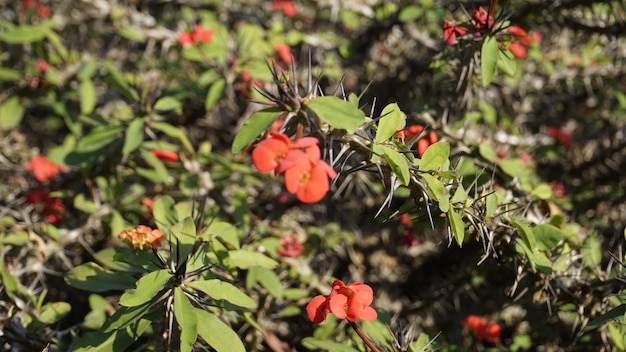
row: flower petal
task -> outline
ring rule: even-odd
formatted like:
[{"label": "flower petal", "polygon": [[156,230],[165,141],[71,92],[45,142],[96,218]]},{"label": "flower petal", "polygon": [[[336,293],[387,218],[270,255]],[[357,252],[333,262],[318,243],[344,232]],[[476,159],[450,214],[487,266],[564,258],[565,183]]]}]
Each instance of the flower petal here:
[{"label": "flower petal", "polygon": [[318,295],[313,298],[306,306],[306,310],[308,318],[314,323],[319,324],[325,320],[328,314],[327,297],[322,295]]}]

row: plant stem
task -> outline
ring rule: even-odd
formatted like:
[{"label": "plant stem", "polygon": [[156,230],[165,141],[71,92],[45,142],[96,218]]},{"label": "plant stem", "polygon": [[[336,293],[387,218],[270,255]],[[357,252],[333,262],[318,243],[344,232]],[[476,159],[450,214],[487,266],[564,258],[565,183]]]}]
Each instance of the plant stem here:
[{"label": "plant stem", "polygon": [[373,352],[380,352],[380,351],[369,339],[358,326],[355,322],[350,323],[352,327],[359,336],[371,350]]}]

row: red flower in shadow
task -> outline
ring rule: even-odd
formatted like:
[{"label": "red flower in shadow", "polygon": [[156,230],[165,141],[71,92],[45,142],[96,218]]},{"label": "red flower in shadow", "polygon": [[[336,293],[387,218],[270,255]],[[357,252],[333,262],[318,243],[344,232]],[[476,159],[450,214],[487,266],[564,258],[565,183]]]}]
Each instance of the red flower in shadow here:
[{"label": "red flower in shadow", "polygon": [[277,252],[281,255],[287,257],[295,258],[301,254],[304,248],[303,244],[292,234],[288,234],[281,237],[280,240],[281,247],[278,248]]},{"label": "red flower in shadow", "polygon": [[[435,143],[439,140],[437,134],[433,132],[428,132],[423,136],[416,142],[418,155],[421,158],[426,150],[430,145]],[[415,137],[419,135],[423,132],[424,128],[422,125],[412,125],[404,130],[405,141],[409,142]]]},{"label": "red flower in shadow", "polygon": [[469,315],[462,323],[463,327],[471,331],[473,335],[480,340],[485,341],[490,343],[494,343],[500,339],[501,333],[501,329],[500,325],[491,323],[488,321],[476,315]]},{"label": "red flower in shadow", "polygon": [[563,131],[556,127],[552,126],[546,128],[546,132],[548,136],[550,136],[554,138],[559,142],[563,144],[570,149],[574,149],[574,144],[572,139],[570,135],[566,132]]},{"label": "red flower in shadow", "polygon": [[35,209],[39,215],[45,217],[48,223],[53,224],[63,220],[63,214],[66,210],[61,198],[50,196],[50,192],[41,188],[31,191],[27,196],[27,202],[35,206]]},{"label": "red flower in shadow", "polygon": [[474,32],[475,36],[481,36],[483,31],[487,30],[489,28],[493,27],[494,23],[494,19],[482,6],[472,12],[472,17],[474,21]]}]

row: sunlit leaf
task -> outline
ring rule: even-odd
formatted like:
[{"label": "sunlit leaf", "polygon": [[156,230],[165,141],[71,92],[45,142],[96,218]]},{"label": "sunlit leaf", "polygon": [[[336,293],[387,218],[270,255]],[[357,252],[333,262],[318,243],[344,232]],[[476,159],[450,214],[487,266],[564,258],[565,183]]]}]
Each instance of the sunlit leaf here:
[{"label": "sunlit leaf", "polygon": [[362,111],[349,102],[334,96],[325,96],[323,97],[318,97],[310,100],[307,106],[323,121],[327,123],[334,128],[339,129],[344,129],[351,133],[365,122],[365,116]]},{"label": "sunlit leaf", "polygon": [[383,150],[385,158],[394,173],[398,178],[401,183],[405,186],[409,184],[410,180],[410,174],[408,165],[406,157],[401,154],[395,150],[389,147],[383,145],[381,148]]},{"label": "sunlit leaf", "polygon": [[176,287],[174,290],[174,314],[181,329],[180,338],[180,351],[185,352],[192,351],[192,347],[196,340],[198,335],[197,330],[197,318],[193,306],[180,287]]},{"label": "sunlit leaf", "polygon": [[259,252],[248,250],[233,250],[228,252],[228,255],[230,260],[230,264],[241,269],[248,269],[252,267],[257,266],[272,269],[279,264],[273,259]]},{"label": "sunlit leaf", "polygon": [[199,309],[194,309],[197,317],[197,321],[200,322],[197,326],[199,335],[213,348],[218,352],[245,352],[245,346],[235,331],[212,313]]},{"label": "sunlit leaf", "polygon": [[222,96],[226,85],[226,80],[222,78],[214,82],[210,87],[207,94],[205,102],[205,111],[209,111],[212,109]]},{"label": "sunlit leaf", "polygon": [[81,113],[85,115],[92,113],[96,105],[96,95],[95,88],[91,79],[84,79],[79,85],[78,89],[78,93],[80,101],[80,109]]},{"label": "sunlit leaf", "polygon": [[496,71],[498,59],[498,45],[497,41],[495,37],[491,35],[486,37],[483,43],[481,51],[481,66],[482,82],[484,87],[488,86],[492,81]]},{"label": "sunlit leaf", "polygon": [[556,247],[563,237],[562,231],[558,228],[552,225],[548,224],[542,224],[536,226],[532,228],[532,231],[535,236],[536,240],[536,244],[538,248],[547,251],[551,251]]},{"label": "sunlit leaf", "polygon": [[0,130],[7,130],[13,128],[18,125],[21,121],[24,115],[24,108],[19,97],[17,96],[12,96],[0,104]]},{"label": "sunlit leaf", "polygon": [[450,227],[457,243],[461,247],[462,247],[465,235],[464,225],[461,214],[452,207],[450,207],[448,211],[448,219],[450,223]]},{"label": "sunlit leaf", "polygon": [[450,144],[447,142],[438,142],[429,146],[425,151],[419,163],[418,169],[421,171],[426,171],[437,170],[443,167],[449,157],[450,149]]},{"label": "sunlit leaf", "polygon": [[213,279],[209,280],[199,280],[191,281],[185,285],[203,292],[205,293],[213,299],[218,300],[224,300],[236,305],[247,308],[255,308],[256,304],[254,300],[244,293],[237,287],[225,281],[217,279]]},{"label": "sunlit leaf", "polygon": [[91,292],[102,292],[114,290],[125,290],[134,286],[136,280],[131,274],[122,272],[113,272],[105,269],[93,262],[89,262],[84,264],[77,266],[72,269],[64,276],[65,282],[71,286]]},{"label": "sunlit leaf", "polygon": [[245,149],[252,142],[266,131],[278,117],[282,110],[276,107],[272,107],[255,112],[248,118],[235,137],[231,149],[234,154],[239,153]]},{"label": "sunlit leaf", "polygon": [[395,102],[386,106],[383,110],[381,114],[378,125],[374,142],[379,143],[386,141],[392,137],[399,130],[403,129],[406,124],[406,115],[401,111],[399,107]]},{"label": "sunlit leaf", "polygon": [[120,298],[119,303],[124,306],[129,307],[138,306],[150,301],[162,290],[163,290],[167,282],[171,279],[172,275],[168,269],[159,270],[149,273],[141,278],[136,283],[136,289],[124,293]]}]

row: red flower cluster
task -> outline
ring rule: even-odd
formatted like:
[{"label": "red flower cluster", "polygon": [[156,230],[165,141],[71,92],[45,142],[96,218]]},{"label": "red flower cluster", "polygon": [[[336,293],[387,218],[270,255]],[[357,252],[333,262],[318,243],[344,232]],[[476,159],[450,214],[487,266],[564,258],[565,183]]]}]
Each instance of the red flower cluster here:
[{"label": "red flower cluster", "polygon": [[329,181],[337,176],[336,172],[327,163],[320,159],[320,151],[317,138],[311,137],[304,137],[292,142],[286,135],[276,132],[271,132],[270,137],[258,143],[252,154],[253,165],[262,173],[273,171],[276,176],[284,172],[285,185],[288,192],[296,195],[299,200],[305,203],[313,203],[322,199],[330,188]]},{"label": "red flower cluster", "polygon": [[174,151],[162,150],[150,150],[150,153],[156,157],[161,161],[166,162],[175,162],[179,161],[179,157],[178,153]]},{"label": "red flower cluster", "polygon": [[554,138],[559,142],[563,144],[569,148],[569,149],[573,149],[574,148],[574,144],[570,135],[566,132],[565,132],[558,128],[553,126],[549,126],[551,127],[547,127],[546,131],[547,135]]},{"label": "red flower cluster", "polygon": [[63,214],[66,210],[61,198],[50,196],[49,191],[42,189],[36,189],[29,193],[27,197],[27,202],[34,205],[36,210],[39,215],[45,217],[48,223],[53,224],[63,220]]},{"label": "red flower cluster", "polygon": [[49,7],[40,3],[36,0],[23,0],[21,5],[23,10],[34,10],[36,15],[43,18],[45,17],[49,17],[51,13],[51,11]]},{"label": "red flower cluster", "polygon": [[126,243],[130,246],[137,250],[145,250],[149,248],[155,248],[159,247],[164,237],[163,233],[157,229],[153,229],[147,226],[143,225],[137,225],[131,229],[122,231],[118,236],[118,238]]},{"label": "red flower cluster", "polygon": [[281,237],[280,240],[281,247],[278,248],[277,252],[281,255],[287,257],[295,258],[301,254],[304,248],[303,244],[297,239],[295,235],[291,234],[288,234]]},{"label": "red flower cluster", "polygon": [[474,22],[474,36],[481,36],[483,32],[493,27],[494,23],[494,19],[482,6],[472,12],[472,18]]},{"label": "red flower cluster", "polygon": [[272,2],[272,10],[275,11],[281,11],[288,17],[294,17],[297,13],[297,9],[294,3],[290,0],[276,0]]},{"label": "red flower cluster", "polygon": [[490,343],[494,343],[500,339],[501,331],[500,325],[491,323],[487,320],[480,317],[476,315],[469,315],[462,323],[463,327],[469,330],[475,336],[480,340],[485,341]]},{"label": "red flower cluster", "polygon": [[520,27],[516,26],[510,26],[507,28],[507,32],[513,34],[513,39],[511,40],[509,50],[516,58],[521,59],[525,58],[527,54],[527,48],[533,41],[526,31]]},{"label": "red flower cluster", "polygon": [[404,213],[399,217],[399,221],[405,228],[403,232],[402,238],[399,240],[399,244],[404,245],[411,247],[417,246],[419,243],[417,238],[414,233],[410,230],[413,226],[413,225],[408,213]]},{"label": "red flower cluster", "polygon": [[60,173],[67,171],[67,167],[63,165],[58,165],[51,161],[43,155],[39,155],[32,158],[28,163],[27,168],[32,171],[36,179],[40,182],[45,182],[51,179]]},{"label": "red flower cluster", "polygon": [[[421,138],[416,142],[417,147],[418,155],[421,158],[425,150],[432,144],[436,143],[438,140],[437,134],[431,131]],[[405,141],[410,141],[416,136],[420,134],[424,130],[424,126],[420,125],[413,125],[408,127],[403,131],[404,135]]]},{"label": "red flower cluster", "polygon": [[368,320],[375,320],[377,317],[377,312],[369,306],[373,300],[373,291],[371,287],[360,282],[357,282],[347,286],[340,280],[334,280],[331,292],[328,296],[320,295],[313,298],[307,305],[306,310],[308,318],[314,323],[318,324],[324,321],[329,313],[333,313],[338,319],[346,319],[352,323],[359,319]]},{"label": "red flower cluster", "polygon": [[274,43],[273,45],[280,59],[285,63],[289,65],[293,62],[293,57],[291,54],[291,49],[288,45],[280,43]]},{"label": "red flower cluster", "polygon": [[178,41],[181,45],[188,46],[192,45],[196,43],[206,43],[211,41],[214,35],[214,31],[210,29],[204,29],[197,23],[190,32],[185,32],[178,35]]}]

